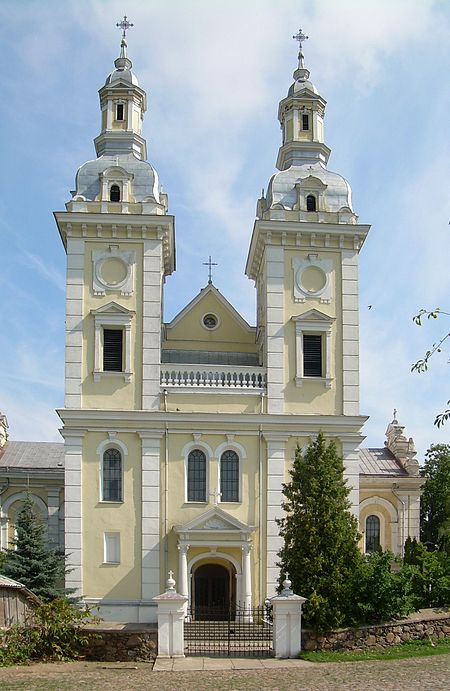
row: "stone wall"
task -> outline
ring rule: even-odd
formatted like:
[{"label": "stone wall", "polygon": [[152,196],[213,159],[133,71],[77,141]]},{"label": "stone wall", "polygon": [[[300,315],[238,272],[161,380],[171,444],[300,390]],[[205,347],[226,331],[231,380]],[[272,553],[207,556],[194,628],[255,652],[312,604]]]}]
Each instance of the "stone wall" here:
[{"label": "stone wall", "polygon": [[428,613],[420,619],[416,614],[409,618],[390,623],[364,627],[343,629],[319,635],[307,630],[302,630],[302,650],[357,650],[372,649],[379,650],[389,646],[396,645],[412,640],[445,638],[450,636],[450,612],[438,613]]},{"label": "stone wall", "polygon": [[157,657],[158,632],[156,626],[120,625],[116,628],[97,626],[88,626],[85,630],[89,638],[89,642],[82,652],[86,659],[100,661],[152,661]]}]

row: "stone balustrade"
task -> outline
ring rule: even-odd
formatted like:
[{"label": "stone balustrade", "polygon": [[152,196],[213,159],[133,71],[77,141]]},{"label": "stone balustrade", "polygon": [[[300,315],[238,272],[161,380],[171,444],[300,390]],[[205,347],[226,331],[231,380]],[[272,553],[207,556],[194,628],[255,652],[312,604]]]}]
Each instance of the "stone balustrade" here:
[{"label": "stone balustrade", "polygon": [[233,390],[258,392],[266,388],[266,372],[264,368],[259,367],[212,365],[172,364],[162,363],[161,368],[161,387],[175,387],[179,389],[188,388],[209,388],[217,390]]}]

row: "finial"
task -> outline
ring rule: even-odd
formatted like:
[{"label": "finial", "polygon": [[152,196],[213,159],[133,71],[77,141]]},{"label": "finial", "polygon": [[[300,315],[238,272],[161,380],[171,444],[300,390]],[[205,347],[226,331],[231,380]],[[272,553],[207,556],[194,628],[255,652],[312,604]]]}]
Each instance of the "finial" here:
[{"label": "finial", "polygon": [[302,43],[309,38],[308,36],[304,34],[302,29],[299,29],[297,33],[297,34],[292,37],[294,40],[298,41],[299,45],[299,52],[298,56],[299,62],[298,68],[304,68],[304,56],[302,48]]},{"label": "finial", "polygon": [[167,583],[166,592],[175,592],[175,587],[176,583],[174,579],[173,578],[173,572],[171,569],[168,573],[169,577],[167,580]]},{"label": "finial", "polygon": [[134,26],[134,24],[129,22],[126,15],[124,15],[123,20],[117,23],[116,22],[116,27],[122,29],[122,39],[126,39],[126,31]]},{"label": "finial", "polygon": [[283,590],[281,593],[282,596],[288,597],[294,594],[291,587],[292,583],[290,579],[289,580],[289,575],[287,571],[286,573],[286,577],[284,581],[283,582]]},{"label": "finial", "polygon": [[397,412],[398,412],[396,408],[394,408],[393,413],[393,422],[396,423],[397,421]]},{"label": "finial", "polygon": [[203,266],[204,265],[209,267],[208,274],[208,284],[212,284],[212,266],[217,266],[218,264],[214,262],[212,262],[211,257],[211,255],[209,255],[209,258],[207,262],[203,262]]}]

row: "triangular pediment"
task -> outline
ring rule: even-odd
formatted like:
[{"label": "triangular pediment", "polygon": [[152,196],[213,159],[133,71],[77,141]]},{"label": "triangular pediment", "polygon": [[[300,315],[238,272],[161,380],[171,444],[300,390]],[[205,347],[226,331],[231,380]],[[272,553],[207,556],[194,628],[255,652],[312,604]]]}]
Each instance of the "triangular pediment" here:
[{"label": "triangular pediment", "polygon": [[308,175],[308,176],[299,180],[296,185],[302,188],[319,190],[323,190],[327,188],[327,185],[321,180],[317,177],[313,175]]},{"label": "triangular pediment", "polygon": [[91,314],[96,315],[128,315],[130,316],[135,314],[134,312],[113,301],[98,308],[94,310],[91,310]]},{"label": "triangular pediment", "polygon": [[206,534],[212,532],[232,532],[241,534],[244,533],[249,533],[253,531],[254,527],[245,524],[218,507],[214,507],[199,516],[185,524],[174,526],[175,532],[179,534],[200,533]]},{"label": "triangular pediment", "polygon": [[331,323],[335,319],[316,309],[312,309],[300,315],[291,317],[293,321],[298,322],[304,321],[322,323]]}]

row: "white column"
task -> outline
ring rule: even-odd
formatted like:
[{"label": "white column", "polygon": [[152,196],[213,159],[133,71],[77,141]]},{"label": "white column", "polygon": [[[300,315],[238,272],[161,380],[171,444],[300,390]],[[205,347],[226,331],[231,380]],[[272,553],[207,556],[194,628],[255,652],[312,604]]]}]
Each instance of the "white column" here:
[{"label": "white column", "polygon": [[144,244],[143,300],[143,349],[142,353],[143,359],[142,386],[142,409],[147,410],[160,410],[160,361],[161,339],[161,317],[162,265],[162,240],[156,240],[146,240]]},{"label": "white column", "polygon": [[347,486],[350,490],[348,498],[351,503],[351,511],[355,517],[359,519],[359,450],[358,452],[360,440],[360,439],[349,441],[342,441],[342,453],[344,465],[344,477],[347,481]]},{"label": "white column", "polygon": [[284,306],[284,257],[283,248],[267,245],[266,252],[265,282],[267,295],[266,321],[267,357],[267,413],[283,413],[284,405]]},{"label": "white column", "polygon": [[252,585],[251,570],[251,543],[245,543],[242,547],[242,554],[243,588],[243,605],[245,609],[251,609],[252,605],[252,590],[251,583]]},{"label": "white column", "polygon": [[49,487],[47,490],[47,501],[48,523],[48,541],[51,547],[55,548],[59,546],[59,508],[60,500],[59,502],[60,488],[58,487]]},{"label": "white column", "polygon": [[142,548],[142,601],[148,601],[160,592],[160,446],[162,433],[139,432],[142,442]]},{"label": "white column", "polygon": [[178,543],[179,557],[179,567],[178,574],[179,590],[181,595],[188,597],[188,578],[187,555],[189,545]]},{"label": "white column", "polygon": [[68,556],[67,565],[72,569],[66,576],[66,587],[75,589],[74,596],[81,597],[83,593],[83,562],[82,553],[83,545],[82,530],[83,526],[82,515],[82,445],[84,432],[63,430],[65,441],[65,551]]},{"label": "white column", "polygon": [[279,570],[276,564],[279,560],[278,553],[283,545],[283,539],[279,534],[279,528],[275,520],[282,518],[284,514],[281,505],[283,500],[282,485],[285,479],[285,445],[288,438],[270,434],[265,434],[267,449],[267,495],[266,534],[267,538],[266,551],[267,567],[266,594],[267,598],[275,595],[278,582]]},{"label": "white column", "polygon": [[65,408],[81,408],[82,355],[83,333],[83,299],[84,277],[84,239],[75,239],[68,237],[67,242],[66,302],[66,332],[65,355]]},{"label": "white column", "polygon": [[342,318],[343,360],[343,415],[359,415],[359,324],[358,291],[358,252],[354,250],[342,250]]},{"label": "white column", "polygon": [[108,99],[107,104],[107,110],[106,129],[111,131],[112,127],[112,118],[113,104],[112,99]]}]

